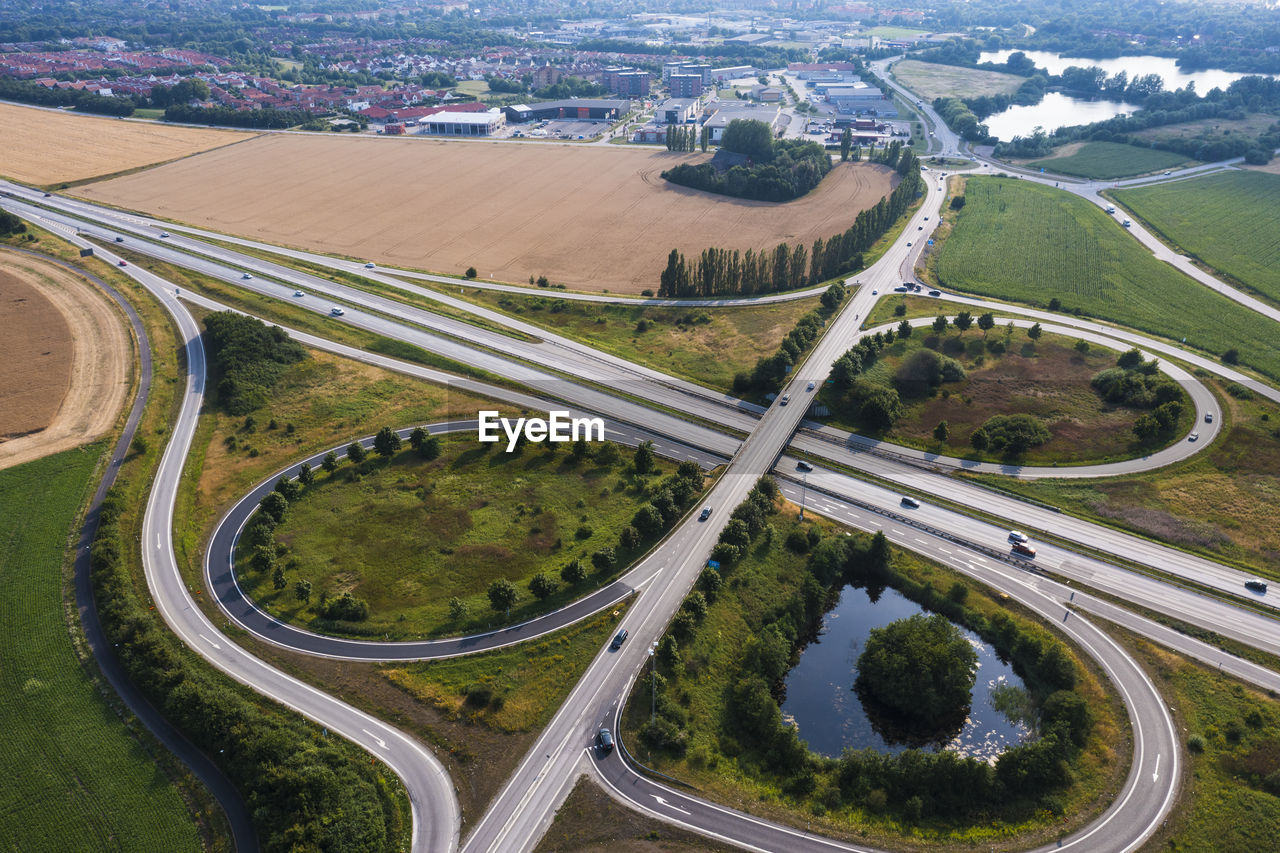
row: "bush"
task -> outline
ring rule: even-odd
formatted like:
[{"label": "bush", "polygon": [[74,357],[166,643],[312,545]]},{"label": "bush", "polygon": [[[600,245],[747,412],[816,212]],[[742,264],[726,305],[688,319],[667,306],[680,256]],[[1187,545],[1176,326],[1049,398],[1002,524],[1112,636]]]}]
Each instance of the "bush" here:
[{"label": "bush", "polygon": [[1194,754],[1201,754],[1205,751],[1206,745],[1205,739],[1202,735],[1196,734],[1189,737],[1187,743],[1188,751]]},{"label": "bush", "polygon": [[234,415],[242,415],[265,405],[270,390],[278,381],[288,365],[301,361],[306,357],[305,350],[278,327],[269,327],[255,318],[229,312],[220,312],[206,316],[204,339],[211,363],[221,375],[217,388],[218,401],[227,412]]},{"label": "bush", "polygon": [[[1011,456],[1018,456],[1032,447],[1041,446],[1051,438],[1048,428],[1038,419],[1028,414],[1016,414],[1014,415],[997,415],[990,418],[973,434],[971,440],[976,450],[989,449],[995,453],[1001,453]],[[983,444],[981,448],[976,438],[980,434]]]},{"label": "bush", "polygon": [[356,598],[348,591],[338,597],[330,600],[322,607],[321,614],[326,619],[338,621],[356,622],[365,621],[369,615],[368,603],[363,600]]}]

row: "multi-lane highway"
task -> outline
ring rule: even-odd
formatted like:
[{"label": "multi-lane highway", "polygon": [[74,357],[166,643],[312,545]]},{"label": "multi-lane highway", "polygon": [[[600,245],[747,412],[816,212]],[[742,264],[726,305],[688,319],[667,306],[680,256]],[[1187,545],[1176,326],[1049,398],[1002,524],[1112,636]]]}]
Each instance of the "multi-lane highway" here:
[{"label": "multi-lane highway", "polygon": [[[964,464],[869,448],[851,436],[802,423],[809,401],[837,358],[855,341],[877,298],[905,278],[922,246],[906,244],[940,207],[943,191],[929,183],[924,204],[882,259],[858,277],[863,281],[781,393],[791,402],[762,410],[473,305],[345,262],[269,249],[360,276],[481,319],[482,326],[189,238],[160,237],[161,223],[11,186],[3,206],[59,230],[82,229],[105,240],[97,246],[110,262],[116,228],[131,249],[258,292],[325,311],[332,300],[348,309],[341,320],[484,369],[532,389],[533,395],[489,385],[481,393],[535,410],[562,404],[611,417],[611,436],[628,442],[653,437],[667,454],[711,465],[730,460],[704,501],[714,508],[706,522],[692,517],[616,585],[547,619],[481,638],[414,644],[368,644],[322,638],[275,622],[252,608],[233,613],[238,622],[274,642],[333,656],[386,658],[458,654],[535,635],[639,589],[624,621],[632,639],[620,649],[601,651],[466,841],[466,850],[529,850],[534,846],[582,770],[596,773],[616,796],[651,814],[756,850],[854,849],[691,798],[642,778],[618,756],[597,762],[586,749],[597,726],[615,721],[630,685],[703,565],[730,512],[761,475],[776,471],[793,499],[795,459],[782,456],[788,446],[996,516],[1237,596],[1244,575],[1223,566],[940,476],[922,465]],[[1130,850],[1143,843],[1167,812],[1178,783],[1178,744],[1164,703],[1138,666],[1084,617],[1065,615],[1063,589],[1029,574],[1003,552],[1003,527],[976,522],[962,511],[925,504],[911,518],[900,513],[895,492],[820,466],[798,488],[814,510],[868,529],[884,529],[896,543],[920,551],[1003,589],[1060,626],[1107,672],[1125,699],[1134,733],[1133,765],[1121,795],[1103,815],[1059,846],[1079,850]],[[190,371],[187,392],[144,519],[143,554],[147,578],[163,617],[186,642],[226,673],[349,737],[383,760],[404,780],[414,808],[414,849],[447,850],[458,845],[458,809],[447,777],[426,748],[404,734],[258,661],[230,642],[193,604],[178,572],[171,541],[173,504],[202,395],[203,355],[194,323],[167,283],[136,267],[125,268],[169,309],[187,342]],[[1275,652],[1280,651],[1278,625],[1266,617],[1060,547],[1043,546],[1036,560],[1059,575],[1170,613]],[[1120,330],[978,300],[957,302],[1053,323],[1109,346],[1137,345],[1197,363],[1183,351]],[[230,556],[236,534],[256,500],[252,496],[224,519],[205,569],[227,608],[236,606]],[[1184,457],[1195,449],[1181,442],[1162,457],[1131,462],[1134,471]],[[1212,397],[1186,374],[1197,407],[1212,407]],[[1235,672],[1259,681],[1270,677],[1222,655]],[[1061,476],[1065,469],[1021,470],[1013,474]],[[1092,613],[1115,606],[1089,598]]]}]

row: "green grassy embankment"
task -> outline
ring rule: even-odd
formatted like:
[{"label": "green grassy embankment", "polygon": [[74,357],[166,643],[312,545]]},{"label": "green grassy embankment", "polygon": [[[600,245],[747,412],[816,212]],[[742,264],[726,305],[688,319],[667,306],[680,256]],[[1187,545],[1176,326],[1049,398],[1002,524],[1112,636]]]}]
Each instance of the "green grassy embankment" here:
[{"label": "green grassy embankment", "polygon": [[1162,171],[1179,167],[1191,162],[1187,157],[1173,152],[1110,142],[1085,142],[1071,152],[1040,159],[1027,163],[1027,167],[1035,169],[1042,168],[1050,173],[1102,180],[1107,180]]},{"label": "green grassy embankment", "polygon": [[1117,190],[1113,197],[1167,239],[1192,256],[1275,303],[1280,301],[1280,175],[1254,171],[1234,171],[1156,186]]},{"label": "green grassy embankment", "polygon": [[1058,297],[1065,311],[1078,312],[1164,337],[1217,355],[1236,347],[1241,361],[1274,379],[1280,378],[1280,350],[1274,322],[1206,288],[1154,258],[1096,206],[1055,189],[1012,178],[966,178],[966,205],[954,217],[955,224],[937,256],[937,276],[944,286],[971,293],[1041,306]]},{"label": "green grassy embankment", "polygon": [[63,608],[63,567],[68,555],[70,533],[91,485],[90,480],[103,447],[96,443],[0,472],[0,679],[0,725],[7,748],[0,752],[0,775],[8,782],[0,788],[0,834],[7,849],[64,851],[117,849],[167,851],[201,850],[200,836],[181,796],[95,688],[72,649]]}]

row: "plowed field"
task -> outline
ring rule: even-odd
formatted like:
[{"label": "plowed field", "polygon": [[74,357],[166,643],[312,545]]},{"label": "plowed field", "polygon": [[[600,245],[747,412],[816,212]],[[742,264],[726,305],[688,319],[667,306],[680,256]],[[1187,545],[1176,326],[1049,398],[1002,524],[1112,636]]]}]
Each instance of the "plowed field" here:
[{"label": "plowed field", "polygon": [[60,111],[0,104],[0,151],[4,152],[0,165],[0,174],[17,181],[38,185],[49,185],[86,179],[159,163],[249,138],[251,134],[241,132],[194,128],[65,113]]},{"label": "plowed field", "polygon": [[207,228],[291,246],[457,275],[473,265],[482,278],[520,283],[540,275],[573,288],[632,293],[655,287],[672,247],[694,255],[707,247],[770,249],[781,241],[810,243],[848,228],[859,210],[874,204],[893,187],[891,170],[866,164],[839,164],[811,194],[785,205],[739,200],[668,185],[659,173],[678,162],[705,160],[707,156],[610,147],[445,142],[425,139],[339,138],[276,134],[78,189],[86,197]]}]

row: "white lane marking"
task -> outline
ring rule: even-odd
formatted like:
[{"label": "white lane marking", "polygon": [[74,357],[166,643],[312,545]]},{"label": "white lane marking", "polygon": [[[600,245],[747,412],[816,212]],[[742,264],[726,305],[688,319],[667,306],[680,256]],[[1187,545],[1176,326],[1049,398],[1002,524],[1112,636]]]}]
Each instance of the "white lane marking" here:
[{"label": "white lane marking", "polygon": [[1161,754],[1157,754],[1155,766],[1155,772],[1153,772],[1153,784],[1158,780],[1158,772]]},{"label": "white lane marking", "polygon": [[159,533],[157,533],[156,538],[157,546],[156,544],[157,550],[161,550],[161,537]]},{"label": "white lane marking", "polygon": [[385,741],[375,735],[367,729],[362,729],[363,732],[371,737],[377,743],[380,748],[385,750],[387,746]]},{"label": "white lane marking", "polygon": [[198,635],[216,649],[221,649],[220,645],[202,634]]},{"label": "white lane marking", "polygon": [[687,811],[669,803],[663,798],[654,794],[650,794],[659,804],[668,808],[686,815],[690,815],[690,812]]}]

